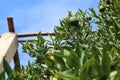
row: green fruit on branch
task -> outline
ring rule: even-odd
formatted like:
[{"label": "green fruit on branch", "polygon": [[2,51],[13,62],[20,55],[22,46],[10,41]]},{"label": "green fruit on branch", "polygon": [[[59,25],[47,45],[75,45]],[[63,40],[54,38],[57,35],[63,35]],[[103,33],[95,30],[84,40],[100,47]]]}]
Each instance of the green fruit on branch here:
[{"label": "green fruit on branch", "polygon": [[105,10],[105,7],[101,6],[100,5],[99,10],[102,14]]},{"label": "green fruit on branch", "polygon": [[109,6],[111,4],[110,0],[107,0],[106,2]]},{"label": "green fruit on branch", "polygon": [[79,22],[77,18],[78,17],[71,17],[69,20],[70,27],[71,26],[77,27],[78,26],[78,22]]},{"label": "green fruit on branch", "polygon": [[86,18],[88,19],[87,20],[89,21],[93,18],[90,16]]}]

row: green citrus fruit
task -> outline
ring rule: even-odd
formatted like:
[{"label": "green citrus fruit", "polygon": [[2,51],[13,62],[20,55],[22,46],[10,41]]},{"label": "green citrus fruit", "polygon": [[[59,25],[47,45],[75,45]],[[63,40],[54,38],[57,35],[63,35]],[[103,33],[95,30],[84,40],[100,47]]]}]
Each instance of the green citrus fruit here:
[{"label": "green citrus fruit", "polygon": [[100,5],[99,10],[101,13],[105,11],[105,7],[101,6]]},{"label": "green citrus fruit", "polygon": [[78,24],[78,20],[77,17],[71,17],[69,20],[69,24],[72,26],[76,26],[77,28]]}]

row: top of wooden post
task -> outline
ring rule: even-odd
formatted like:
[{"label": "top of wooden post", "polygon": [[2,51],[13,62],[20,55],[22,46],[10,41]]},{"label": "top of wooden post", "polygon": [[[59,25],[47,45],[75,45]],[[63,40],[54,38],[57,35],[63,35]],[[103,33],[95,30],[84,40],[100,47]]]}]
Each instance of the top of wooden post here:
[{"label": "top of wooden post", "polygon": [[15,32],[14,26],[13,19],[12,17],[7,17],[8,26],[9,32]]}]

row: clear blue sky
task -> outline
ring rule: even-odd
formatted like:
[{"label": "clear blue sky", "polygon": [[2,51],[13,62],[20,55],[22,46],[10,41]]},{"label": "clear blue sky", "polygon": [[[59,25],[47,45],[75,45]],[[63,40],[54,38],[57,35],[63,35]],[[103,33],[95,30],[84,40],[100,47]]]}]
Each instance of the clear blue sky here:
[{"label": "clear blue sky", "polygon": [[[8,31],[7,22],[6,18],[9,16],[13,17],[14,19],[15,30],[17,34],[18,33],[37,32],[41,31],[42,32],[53,32],[54,28],[54,26],[59,25],[59,20],[62,19],[67,16],[68,11],[72,11],[73,13],[77,11],[78,9],[78,8],[83,10],[87,10],[92,7],[96,9],[97,9],[98,4],[99,0],[0,0],[0,34],[4,34],[3,33]],[[27,55],[23,54],[21,49],[21,45],[19,43],[19,50],[20,60],[22,65],[26,65],[28,60],[33,60]],[[12,61],[11,66],[13,63]]]}]

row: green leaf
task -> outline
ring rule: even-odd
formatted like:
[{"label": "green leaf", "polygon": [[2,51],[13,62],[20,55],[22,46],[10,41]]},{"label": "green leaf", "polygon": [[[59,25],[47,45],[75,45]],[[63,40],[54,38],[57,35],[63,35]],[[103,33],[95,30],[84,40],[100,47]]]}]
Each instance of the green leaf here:
[{"label": "green leaf", "polygon": [[89,9],[91,13],[95,16],[96,16],[96,13],[93,8],[91,8]]},{"label": "green leaf", "polygon": [[106,51],[102,54],[102,65],[103,75],[107,77],[109,76],[111,68],[110,70],[110,67],[111,63],[109,53],[110,52]]},{"label": "green leaf", "polygon": [[45,63],[49,68],[53,68],[54,63],[53,62],[51,59],[47,58],[45,59]]},{"label": "green leaf", "polygon": [[1,74],[0,72],[0,80],[5,80],[5,74],[4,70]]},{"label": "green leaf", "polygon": [[80,65],[79,57],[78,56],[74,51],[70,50],[69,51],[66,49],[64,50],[64,54],[66,61],[67,65],[71,68],[75,68],[77,71],[79,69]]},{"label": "green leaf", "polygon": [[92,15],[97,18],[100,19],[100,17],[98,16],[93,8],[91,8],[89,9]]},{"label": "green leaf", "polygon": [[54,57],[56,64],[60,64],[61,69],[60,67],[60,69],[65,70],[66,68],[66,64],[62,57],[63,56],[54,55]]},{"label": "green leaf", "polygon": [[79,43],[78,41],[76,45],[75,51],[80,59],[82,54],[82,49],[80,48],[82,48]]},{"label": "green leaf", "polygon": [[3,66],[5,71],[8,75],[9,76],[12,72],[12,70],[10,66],[6,60],[4,58],[3,60]]},{"label": "green leaf", "polygon": [[71,80],[79,80],[79,76],[78,78],[76,75],[69,71],[65,71],[63,72],[59,72],[55,73],[55,75],[58,79]]},{"label": "green leaf", "polygon": [[62,55],[67,56],[69,56],[71,54],[69,50],[65,49],[64,50],[64,54]]},{"label": "green leaf", "polygon": [[88,71],[85,67],[84,70],[83,68],[80,74],[80,80],[88,80]]},{"label": "green leaf", "polygon": [[38,42],[37,40],[38,44],[37,42],[38,45],[45,43],[46,40],[43,38],[41,32],[37,35]]},{"label": "green leaf", "polygon": [[18,70],[20,71],[19,66],[19,63],[18,60],[14,66],[13,70],[15,71],[19,71]]},{"label": "green leaf", "polygon": [[92,66],[94,65],[94,58],[92,58],[84,64],[84,66],[87,70]]},{"label": "green leaf", "polygon": [[118,80],[116,79],[115,78],[115,77],[118,71],[113,71],[112,73],[111,71],[109,78],[110,76],[110,80]]},{"label": "green leaf", "polygon": [[115,79],[113,80],[120,80],[120,70],[118,70],[116,76],[115,74]]}]

